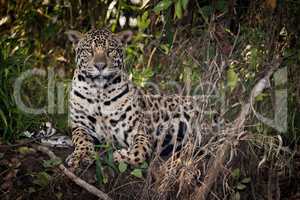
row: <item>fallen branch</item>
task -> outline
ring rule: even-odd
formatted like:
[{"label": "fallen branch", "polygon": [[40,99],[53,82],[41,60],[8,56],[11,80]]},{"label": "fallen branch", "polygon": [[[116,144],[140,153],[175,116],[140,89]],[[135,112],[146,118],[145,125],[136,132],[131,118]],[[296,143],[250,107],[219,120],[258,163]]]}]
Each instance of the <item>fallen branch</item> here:
[{"label": "fallen branch", "polygon": [[[76,175],[67,169],[63,164],[59,164],[58,167],[63,173],[79,186],[83,188],[89,192],[93,194],[101,199],[106,200],[111,200],[111,199],[108,195],[97,188],[95,186],[91,185],[85,181],[76,176]],[[46,154],[52,159],[56,160],[59,159],[53,152],[46,147],[44,146],[38,145],[34,145],[34,148],[41,152],[45,153]]]},{"label": "fallen branch", "polygon": [[[201,186],[197,188],[194,194],[194,199],[205,200],[210,191],[211,188],[217,179],[220,173],[225,166],[226,158],[230,152],[230,148],[232,143],[237,144],[239,143],[239,135],[245,136],[245,132],[243,130],[244,125],[246,118],[249,113],[255,99],[262,91],[270,85],[269,80],[272,74],[278,69],[280,65],[282,60],[277,57],[271,64],[272,66],[263,78],[259,80],[253,88],[250,94],[249,100],[242,107],[239,116],[235,120],[232,127],[231,127],[229,132],[232,132],[232,137],[230,137],[231,140],[225,143],[219,147],[217,151],[216,156],[210,159],[211,166],[208,171]],[[237,133],[238,137],[234,137]]]}]

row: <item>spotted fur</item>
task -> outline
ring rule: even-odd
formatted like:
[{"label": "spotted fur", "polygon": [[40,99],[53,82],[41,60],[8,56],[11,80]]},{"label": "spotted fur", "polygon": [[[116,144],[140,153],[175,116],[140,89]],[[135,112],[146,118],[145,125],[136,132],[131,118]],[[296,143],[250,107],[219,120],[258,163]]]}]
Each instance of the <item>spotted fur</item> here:
[{"label": "spotted fur", "polygon": [[198,100],[193,97],[186,97],[175,95],[169,96],[147,95],[140,89],[134,86],[123,69],[124,67],[122,46],[117,37],[104,28],[99,30],[93,30],[83,35],[78,32],[72,31],[68,32],[69,39],[73,42],[75,48],[77,69],[75,70],[70,95],[70,121],[72,129],[72,140],[76,150],[68,157],[67,162],[69,166],[78,167],[81,162],[92,162],[92,158],[94,154],[94,140],[110,142],[117,144],[123,148],[114,151],[114,159],[119,162],[122,161],[134,165],[142,163],[151,155],[154,150],[158,151],[162,155],[166,154],[180,148],[188,138],[188,133],[192,131],[192,125],[199,115],[199,109],[195,106]]}]

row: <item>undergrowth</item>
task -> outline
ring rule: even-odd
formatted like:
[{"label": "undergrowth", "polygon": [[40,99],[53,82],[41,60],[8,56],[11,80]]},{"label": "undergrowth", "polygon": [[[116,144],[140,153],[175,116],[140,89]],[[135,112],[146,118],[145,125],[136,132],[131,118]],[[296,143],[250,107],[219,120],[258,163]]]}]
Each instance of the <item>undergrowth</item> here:
[{"label": "undergrowth", "polygon": [[[71,44],[67,42],[64,32],[69,29],[77,29],[84,32],[93,27],[107,26],[114,32],[126,29],[132,29],[134,33],[132,40],[124,47],[126,67],[135,84],[150,91],[156,92],[148,82],[158,83],[163,94],[179,93],[169,81],[175,81],[183,87],[179,94],[191,95],[200,82],[208,81],[212,85],[201,88],[199,93],[210,92],[215,86],[218,90],[217,96],[223,100],[222,108],[217,110],[220,115],[219,119],[222,123],[221,131],[235,119],[241,108],[243,102],[255,84],[266,72],[265,65],[277,54],[284,58],[281,68],[287,67],[287,81],[280,85],[276,85],[273,77],[271,87],[256,98],[255,110],[273,120],[275,103],[274,98],[276,90],[287,90],[288,94],[287,130],[280,132],[256,119],[254,115],[249,116],[245,130],[253,135],[239,146],[232,145],[231,156],[236,156],[229,164],[213,188],[210,197],[218,199],[220,195],[230,199],[250,198],[251,190],[259,190],[266,184],[265,180],[254,180],[269,167],[276,171],[293,171],[292,158],[299,144],[300,120],[299,110],[300,104],[299,76],[300,46],[297,31],[300,7],[294,0],[284,4],[279,1],[276,8],[267,8],[266,1],[246,1],[237,5],[234,12],[227,1],[218,1],[217,5],[206,1],[162,0],[150,2],[145,6],[139,5],[131,5],[129,1],[91,1],[85,2],[77,1],[53,3],[49,1],[21,2],[6,1],[0,11],[1,16],[0,63],[0,135],[3,143],[12,143],[22,139],[22,132],[37,130],[42,122],[51,121],[60,132],[69,134],[67,104],[69,85],[75,66]],[[114,176],[138,177],[139,190],[132,193],[129,197],[147,190],[148,198],[158,199],[179,197],[184,199],[191,194],[191,190],[200,185],[209,165],[205,162],[216,154],[216,147],[224,142],[221,134],[213,140],[204,140],[209,146],[203,145],[199,155],[195,156],[193,144],[188,143],[179,155],[172,157],[165,162],[158,159],[148,164],[133,168],[123,163],[117,165],[112,162],[112,148],[109,144],[100,147],[106,153],[96,158],[96,169],[97,185],[110,188],[126,180],[110,180]],[[28,114],[17,106],[14,91],[16,81],[25,71],[33,69],[43,70],[45,74],[26,79],[21,91],[21,100],[28,106],[34,108],[45,108],[42,114]],[[119,18],[127,15],[136,17],[137,26],[133,27],[120,25]],[[203,130],[208,132],[209,137],[214,130],[210,125],[203,124]],[[58,100],[57,95],[60,91],[64,99]],[[48,89],[54,91],[54,96],[49,96]],[[47,77],[52,73],[52,79]],[[218,101],[215,106],[221,106]]]}]

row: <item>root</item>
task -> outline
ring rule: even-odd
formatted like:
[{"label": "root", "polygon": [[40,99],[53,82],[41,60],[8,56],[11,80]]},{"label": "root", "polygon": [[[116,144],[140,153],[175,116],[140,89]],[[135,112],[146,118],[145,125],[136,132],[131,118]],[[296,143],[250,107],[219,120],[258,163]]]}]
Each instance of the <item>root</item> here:
[{"label": "root", "polygon": [[[75,183],[79,186],[83,188],[92,194],[93,194],[101,199],[106,200],[111,200],[111,198],[105,193],[100,190],[94,186],[89,184],[85,181],[78,177],[64,166],[63,164],[59,164],[58,167],[62,172],[64,174],[69,178]],[[46,147],[44,146],[38,145],[34,145],[34,148],[41,152],[46,154],[52,159],[59,159],[53,152]]]}]

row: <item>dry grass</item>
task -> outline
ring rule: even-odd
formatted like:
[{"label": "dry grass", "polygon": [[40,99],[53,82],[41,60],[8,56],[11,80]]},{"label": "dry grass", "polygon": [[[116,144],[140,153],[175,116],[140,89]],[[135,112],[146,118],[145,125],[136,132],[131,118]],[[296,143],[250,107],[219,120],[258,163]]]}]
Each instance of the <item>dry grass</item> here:
[{"label": "dry grass", "polygon": [[[271,62],[266,63],[262,79],[256,81],[257,85],[254,85],[251,91],[242,92],[242,87],[238,87],[230,94],[235,94],[225,98],[223,102],[208,99],[201,105],[203,111],[198,120],[198,124],[194,132],[190,133],[189,139],[180,152],[173,153],[173,155],[165,161],[161,160],[157,157],[151,163],[144,191],[152,192],[148,199],[225,199],[230,197],[236,190],[232,184],[232,178],[231,173],[233,169],[241,166],[241,163],[237,160],[242,157],[246,158],[255,157],[255,160],[248,160],[242,164],[250,165],[248,170],[259,173],[260,169],[267,167],[272,175],[277,173],[277,171],[291,169],[290,162],[286,162],[291,158],[292,154],[289,149],[283,146],[281,137],[275,134],[272,136],[257,134],[252,131],[250,123],[254,123],[250,113],[256,96],[262,92],[268,85],[260,85],[264,81],[268,81],[273,72],[279,67],[281,60],[275,57]],[[202,33],[203,37],[188,39],[190,40],[180,40],[181,37],[175,42],[171,53],[168,57],[173,59],[160,58],[166,62],[170,61],[169,66],[173,67],[183,63],[176,63],[176,58],[182,61],[188,59],[192,60],[193,64],[198,66],[203,75],[200,80],[203,84],[208,82],[211,84],[205,88],[205,94],[214,94],[215,91],[222,91],[222,87],[224,87],[226,71],[231,63],[243,64],[243,61],[236,59],[244,59],[240,56],[243,50],[235,49],[240,36],[240,32],[236,35],[228,34],[217,24],[212,23],[207,33]],[[229,111],[235,103],[240,109],[239,113],[229,121],[224,114]],[[209,110],[219,114],[217,124],[212,120],[207,118],[204,113]],[[248,189],[254,199],[253,190],[258,187],[252,185],[259,184],[259,179],[252,182]],[[227,42],[231,40],[232,44],[224,42],[220,43],[218,39],[222,33]],[[214,56],[209,55],[208,50],[212,48],[215,50]],[[244,175],[252,175],[254,173],[244,170]],[[177,35],[184,34],[184,29],[176,32]],[[185,89],[190,87],[190,83],[186,81]],[[230,45],[230,51],[225,51],[229,47],[225,45]],[[247,44],[239,44],[244,47]],[[270,69],[266,73],[266,69]]]}]

